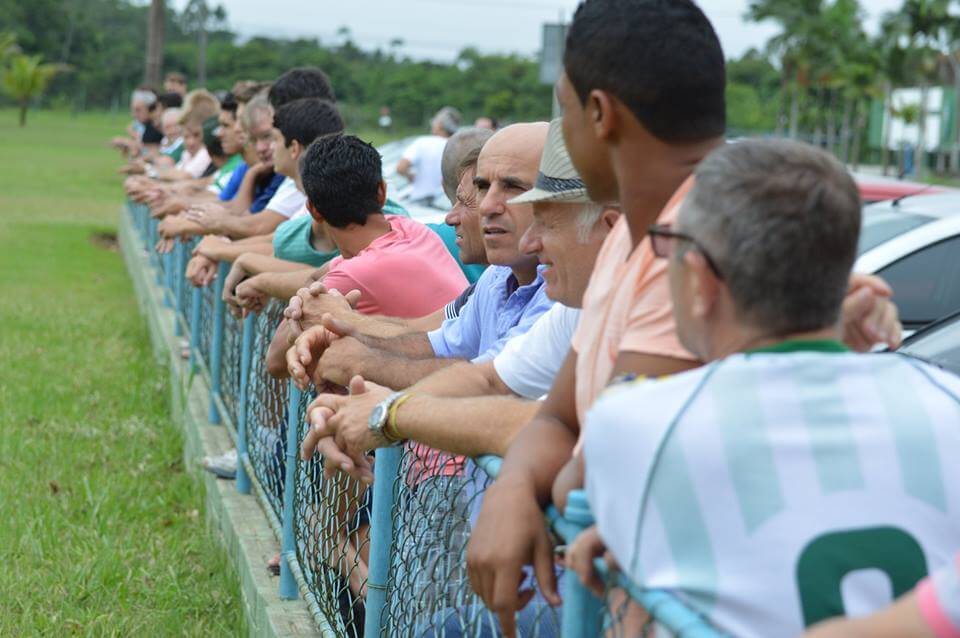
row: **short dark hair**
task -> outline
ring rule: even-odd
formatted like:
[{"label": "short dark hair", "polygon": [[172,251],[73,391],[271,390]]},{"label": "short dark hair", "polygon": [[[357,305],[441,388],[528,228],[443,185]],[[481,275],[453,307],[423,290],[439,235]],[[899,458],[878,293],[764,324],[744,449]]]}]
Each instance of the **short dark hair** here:
[{"label": "short dark hair", "polygon": [[226,92],[220,99],[220,103],[221,111],[229,111],[235,118],[238,108],[238,103],[232,92]]},{"label": "short dark hair", "polygon": [[380,153],[371,145],[354,136],[332,135],[319,138],[309,146],[301,160],[300,167],[301,179],[305,193],[310,202],[326,223],[336,228],[343,228],[351,224],[365,225],[369,214],[381,212],[378,191],[383,178]]},{"label": "short dark hair", "polygon": [[323,99],[315,98],[305,98],[286,103],[277,109],[274,115],[274,127],[278,129],[283,136],[285,146],[289,147],[293,140],[297,140],[303,147],[307,147],[316,139],[322,136],[341,133],[344,128],[344,124],[335,104]]},{"label": "short dark hair", "polygon": [[159,95],[158,100],[161,105],[166,109],[171,108],[180,108],[183,103],[183,98],[179,93],[167,92]]},{"label": "short dark hair", "polygon": [[692,0],[587,0],[578,7],[568,33],[564,57],[565,72],[581,101],[585,103],[591,90],[598,89],[609,92],[625,105],[651,134],[665,142],[698,142],[725,134],[725,61],[719,40],[709,20]]},{"label": "short dark hair", "polygon": [[680,212],[679,225],[700,242],[716,262],[735,305],[738,320],[776,336],[818,330],[832,326],[838,320],[856,254],[861,224],[861,202],[858,188],[845,167],[830,154],[807,144],[785,140],[751,140],[720,146],[696,168],[694,186]]},{"label": "short dark hair", "polygon": [[165,77],[165,81],[173,81],[185,85],[187,84],[187,78],[183,73],[179,72],[168,72]]},{"label": "short dark hair", "polygon": [[336,101],[335,93],[326,74],[319,67],[298,67],[289,70],[283,74],[270,86],[268,98],[272,106],[276,109],[287,103],[298,99],[311,98],[320,98],[332,102]]}]

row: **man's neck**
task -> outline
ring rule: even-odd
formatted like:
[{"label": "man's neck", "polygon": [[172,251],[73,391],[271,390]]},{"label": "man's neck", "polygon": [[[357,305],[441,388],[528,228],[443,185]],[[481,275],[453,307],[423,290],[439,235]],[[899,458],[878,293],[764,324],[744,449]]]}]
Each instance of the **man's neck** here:
[{"label": "man's neck", "polygon": [[637,246],[646,235],[649,227],[654,224],[672,197],[706,155],[724,141],[721,137],[701,143],[678,146],[663,144],[653,144],[655,152],[651,153],[650,145],[622,145],[618,150],[619,158],[615,165],[619,187],[620,204],[629,228],[633,247]]},{"label": "man's neck", "polygon": [[310,241],[313,248],[318,252],[323,253],[327,253],[331,252],[337,248],[335,243],[331,240],[327,231],[327,226],[314,220],[311,226],[311,230]]},{"label": "man's neck", "polygon": [[336,228],[328,225],[329,236],[336,245],[344,259],[353,258],[377,239],[391,231],[390,223],[383,214],[379,212],[369,215],[364,225],[352,224],[344,228]]},{"label": "man's neck", "polygon": [[521,262],[510,266],[514,276],[520,286],[528,285],[536,279],[539,262],[535,259],[532,261],[526,258]]},{"label": "man's neck", "polygon": [[839,342],[841,338],[841,331],[837,326],[820,330],[794,333],[778,336],[766,336],[759,331],[735,329],[728,334],[717,339],[710,349],[708,360],[717,360],[733,354],[768,348],[789,341],[807,342],[820,341],[834,341]]}]

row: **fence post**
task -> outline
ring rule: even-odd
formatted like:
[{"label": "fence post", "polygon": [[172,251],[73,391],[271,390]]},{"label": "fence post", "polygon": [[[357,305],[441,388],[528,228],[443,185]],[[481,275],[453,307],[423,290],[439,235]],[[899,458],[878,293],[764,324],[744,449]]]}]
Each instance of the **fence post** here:
[{"label": "fence post", "polygon": [[290,561],[295,559],[295,542],[293,529],[295,484],[299,427],[299,408],[301,392],[292,381],[288,381],[288,406],[287,434],[285,462],[284,493],[282,513],[282,521],[280,589],[279,594],[281,599],[293,600],[298,598],[298,587],[290,567]]},{"label": "fence post", "polygon": [[[592,594],[580,581],[575,571],[566,568],[563,598],[562,625],[561,634],[565,638],[593,638],[601,634],[601,612],[604,602]],[[570,526],[581,532],[591,526],[594,520],[589,508],[585,492],[581,489],[569,492],[564,518]],[[567,538],[567,543],[572,542],[574,538]]]},{"label": "fence post", "polygon": [[[171,295],[174,288],[175,280],[175,264],[179,262],[175,258],[175,253],[171,251],[166,253],[162,257],[164,264],[164,275],[165,277],[163,295],[163,302],[165,307],[172,307]],[[178,241],[175,248],[180,246],[180,242]]]},{"label": "fence post", "polygon": [[198,368],[198,354],[200,345],[201,313],[201,307],[203,302],[201,289],[193,286],[191,300],[190,329],[190,366],[191,374],[195,373]]},{"label": "fence post", "polygon": [[175,314],[174,335],[179,337],[183,335],[183,327],[181,321],[184,312],[183,305],[183,290],[185,279],[186,254],[188,254],[184,243],[177,241],[174,253],[176,266],[174,274],[174,284],[173,289]]},{"label": "fence post", "polygon": [[256,316],[251,313],[244,319],[241,346],[241,364],[240,393],[238,409],[237,438],[237,452],[238,460],[236,478],[236,487],[238,492],[242,494],[250,494],[251,484],[245,465],[248,455],[246,427],[248,412],[250,376],[254,332],[256,328]]},{"label": "fence post", "polygon": [[163,284],[162,276],[160,266],[160,260],[161,256],[156,252],[155,247],[159,240],[159,230],[158,232],[159,221],[155,219],[151,218],[149,223],[150,233],[150,237],[148,250],[150,251],[151,263],[155,269],[156,283],[158,286]]},{"label": "fence post", "polygon": [[224,282],[229,270],[229,263],[221,261],[218,267],[218,275],[214,287],[213,334],[211,344],[211,358],[209,371],[211,379],[211,391],[208,415],[208,421],[212,424],[219,424],[221,420],[216,401],[220,394],[223,337],[225,314],[225,303],[222,297]]},{"label": "fence post", "polygon": [[366,612],[364,638],[379,638],[387,605],[387,586],[392,560],[394,492],[394,483],[397,479],[403,447],[391,447],[376,450],[370,533],[370,561],[368,566]]}]

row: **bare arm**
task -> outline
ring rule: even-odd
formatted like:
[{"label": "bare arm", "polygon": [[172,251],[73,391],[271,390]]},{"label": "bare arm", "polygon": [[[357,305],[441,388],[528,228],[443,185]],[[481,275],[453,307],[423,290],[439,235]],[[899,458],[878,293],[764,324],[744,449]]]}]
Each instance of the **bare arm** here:
[{"label": "bare arm", "polygon": [[[492,395],[514,396],[513,392],[502,381],[496,371],[492,361],[477,364],[464,362],[459,362],[427,376],[410,388],[411,392],[427,394],[436,397],[476,397]],[[528,416],[532,418],[533,412]]]},{"label": "bare arm", "polygon": [[413,164],[407,159],[403,158],[399,160],[399,161],[396,167],[396,172],[401,175],[405,177],[409,180],[413,180],[413,174],[411,170]]},{"label": "bare arm", "polygon": [[218,237],[208,236],[202,240],[194,251],[216,261],[223,261],[232,262],[242,255],[248,253],[257,253],[261,255],[273,255],[272,235],[263,235],[230,241],[226,241]]},{"label": "bare arm", "polygon": [[486,454],[504,455],[513,439],[537,412],[539,402],[510,397],[492,397],[448,398],[417,394],[409,398],[396,413],[397,432],[402,436],[450,453],[471,456]]},{"label": "bare arm", "polygon": [[424,344],[431,354],[432,350],[424,334],[417,333],[398,337],[387,341],[395,346],[402,344],[409,349],[410,353],[387,351],[373,347],[351,336],[344,336],[333,341],[325,350],[318,363],[317,370],[324,380],[344,386],[356,375],[384,386],[397,389],[408,387],[436,371],[455,364],[458,359],[414,358],[417,352],[424,352]]},{"label": "bare arm", "polygon": [[210,232],[217,234],[222,234],[234,238],[243,238],[272,233],[279,225],[289,218],[268,209],[256,214],[227,217],[220,220]]},{"label": "bare arm", "polygon": [[440,328],[445,318],[445,307],[442,307],[430,315],[405,321],[401,320],[396,320],[401,324],[405,325],[408,331],[419,332],[429,332]]},{"label": "bare arm", "polygon": [[898,600],[891,606],[875,614],[861,618],[828,620],[815,626],[809,631],[803,634],[803,638],[935,638],[936,634],[931,630],[920,610],[916,593],[911,592]]}]

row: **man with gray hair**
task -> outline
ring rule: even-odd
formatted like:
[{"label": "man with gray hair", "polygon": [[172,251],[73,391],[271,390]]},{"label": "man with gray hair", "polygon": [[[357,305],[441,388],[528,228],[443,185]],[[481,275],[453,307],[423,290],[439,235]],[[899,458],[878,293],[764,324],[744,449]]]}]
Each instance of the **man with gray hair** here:
[{"label": "man with gray hair", "polygon": [[721,633],[740,636],[798,635],[809,625],[856,608],[857,614],[879,609],[954,556],[960,526],[960,464],[960,379],[937,368],[897,354],[853,354],[842,343],[841,311],[856,253],[862,217],[858,189],[844,167],[828,154],[805,144],[770,140],[720,146],[697,167],[693,187],[673,226],[655,225],[649,231],[656,255],[667,260],[677,332],[683,345],[708,365],[664,379],[629,382],[610,390],[593,405],[585,424],[586,487],[597,526],[580,536],[568,556],[587,583],[597,585],[591,564],[607,547],[635,587],[673,591]]},{"label": "man with gray hair", "polygon": [[404,152],[396,167],[397,173],[407,178],[413,184],[409,199],[413,202],[434,205],[434,200],[444,194],[441,172],[442,157],[447,141],[459,128],[461,119],[460,113],[452,107],[446,106],[437,112],[431,121],[431,134],[417,138]]}]

